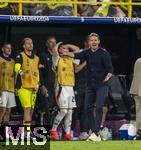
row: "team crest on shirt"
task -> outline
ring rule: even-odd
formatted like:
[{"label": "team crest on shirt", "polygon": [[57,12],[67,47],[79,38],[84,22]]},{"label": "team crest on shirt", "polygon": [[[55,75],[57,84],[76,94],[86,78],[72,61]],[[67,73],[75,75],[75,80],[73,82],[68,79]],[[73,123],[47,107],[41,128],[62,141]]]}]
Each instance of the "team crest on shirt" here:
[{"label": "team crest on shirt", "polygon": [[33,73],[34,76],[38,76],[38,73],[36,72]]},{"label": "team crest on shirt", "polygon": [[2,62],[2,67],[5,68],[6,66],[6,62]]},{"label": "team crest on shirt", "polygon": [[63,66],[62,71],[65,71],[67,69],[64,67]]}]

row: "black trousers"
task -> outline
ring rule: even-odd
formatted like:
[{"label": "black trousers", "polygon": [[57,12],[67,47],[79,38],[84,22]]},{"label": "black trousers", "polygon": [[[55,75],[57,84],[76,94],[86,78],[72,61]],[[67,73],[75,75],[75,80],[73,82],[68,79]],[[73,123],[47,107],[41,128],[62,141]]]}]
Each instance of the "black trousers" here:
[{"label": "black trousers", "polygon": [[[105,101],[108,94],[108,86],[106,85],[102,86],[99,86],[101,87],[95,88],[90,86],[86,88],[85,102],[84,106],[85,106],[84,110],[85,112],[85,116],[89,117],[88,118],[88,121],[90,129],[94,132],[99,132],[102,119],[102,108],[103,106]],[[93,111],[94,105],[95,107],[95,116],[92,114],[94,114]]]}]

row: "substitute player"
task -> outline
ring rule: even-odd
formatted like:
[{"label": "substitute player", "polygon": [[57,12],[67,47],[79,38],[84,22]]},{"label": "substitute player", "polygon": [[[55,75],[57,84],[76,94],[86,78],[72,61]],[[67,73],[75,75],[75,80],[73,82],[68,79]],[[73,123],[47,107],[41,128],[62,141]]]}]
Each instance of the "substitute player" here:
[{"label": "substitute player", "polygon": [[0,57],[0,126],[3,122],[3,124],[8,125],[9,121],[10,114],[11,110],[11,108],[16,106],[14,91],[14,65],[15,63],[13,59],[11,57],[10,59],[11,51],[11,44],[9,43],[4,43],[2,49],[2,55]]},{"label": "substitute player", "polygon": [[80,49],[76,46],[69,44],[64,44],[60,42],[54,47],[53,52],[53,65],[56,71],[57,76],[57,80],[56,93],[56,97],[57,103],[60,109],[60,111],[54,120],[52,129],[50,132],[51,135],[54,140],[59,140],[57,129],[58,126],[64,117],[64,120],[65,132],[64,139],[69,140],[73,139],[70,133],[71,129],[72,117],[72,109],[77,106],[75,101],[73,88],[75,84],[74,69],[74,64],[73,66],[74,61],[71,57],[65,56],[61,56],[61,54],[65,51],[69,51],[69,49],[73,51],[76,51]]},{"label": "substitute player", "polygon": [[[1,134],[4,130],[1,125],[7,125],[9,124],[9,120],[11,111],[11,108],[16,106],[14,91],[14,63],[15,63],[13,59],[11,57],[10,59],[11,51],[11,44],[9,43],[4,43],[1,50],[2,50],[2,53],[0,57],[0,132]],[[0,140],[4,139],[3,138],[0,134]]]},{"label": "substitute player", "polygon": [[23,45],[24,51],[19,54],[16,58],[15,70],[17,78],[16,83],[17,92],[21,103],[24,110],[24,114],[23,123],[25,126],[30,126],[31,124],[32,116],[36,100],[36,94],[38,90],[39,78],[39,72],[38,68],[39,60],[38,56],[35,55],[33,51],[33,42],[31,38],[27,37],[23,39]]}]

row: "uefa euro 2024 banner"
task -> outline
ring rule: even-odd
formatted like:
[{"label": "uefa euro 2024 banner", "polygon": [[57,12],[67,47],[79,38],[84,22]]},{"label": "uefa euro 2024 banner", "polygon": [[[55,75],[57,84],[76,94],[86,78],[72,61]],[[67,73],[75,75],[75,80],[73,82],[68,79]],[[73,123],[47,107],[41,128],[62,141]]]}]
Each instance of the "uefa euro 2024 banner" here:
[{"label": "uefa euro 2024 banner", "polygon": [[66,16],[61,17],[57,16],[59,17],[45,16],[26,16],[10,15],[12,16],[8,15],[3,15],[5,16],[0,16],[0,22],[5,22],[10,23],[12,22],[21,23],[25,22],[30,23],[88,23],[89,25],[89,23],[93,24],[91,23],[98,24],[98,23],[105,24],[141,24],[141,18],[127,18],[129,17],[121,18],[111,18],[109,17],[105,18],[101,18],[85,17],[73,17],[75,16],[69,17],[64,17]]}]

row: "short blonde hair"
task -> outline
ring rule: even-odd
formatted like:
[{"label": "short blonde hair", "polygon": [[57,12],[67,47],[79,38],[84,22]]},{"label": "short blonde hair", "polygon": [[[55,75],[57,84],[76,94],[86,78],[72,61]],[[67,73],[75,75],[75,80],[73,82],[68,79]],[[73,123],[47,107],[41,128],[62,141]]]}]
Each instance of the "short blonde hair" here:
[{"label": "short blonde hair", "polygon": [[27,40],[33,40],[29,37],[27,37],[23,39],[22,44],[24,45]]},{"label": "short blonde hair", "polygon": [[89,34],[88,39],[93,36],[97,37],[100,41],[100,37],[97,33],[93,32]]}]

